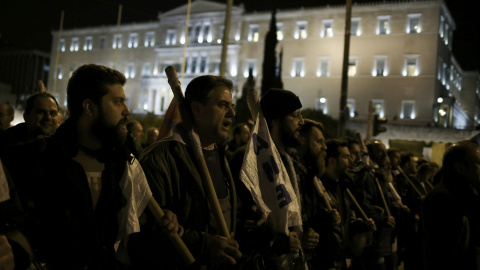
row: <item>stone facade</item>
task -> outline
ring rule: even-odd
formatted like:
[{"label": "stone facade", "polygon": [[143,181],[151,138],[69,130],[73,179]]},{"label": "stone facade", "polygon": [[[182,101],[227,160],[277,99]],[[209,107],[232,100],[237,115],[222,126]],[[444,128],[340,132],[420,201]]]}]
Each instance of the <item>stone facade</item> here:
[{"label": "stone facade", "polygon": [[[435,126],[452,128],[471,129],[480,121],[479,101],[479,72],[464,72],[452,56],[452,35],[456,24],[442,0],[427,0],[353,5],[349,63],[348,102],[351,123],[367,121],[369,101],[373,101],[374,110],[381,116],[389,119],[389,125]],[[138,23],[119,26],[122,46],[118,48],[115,68],[126,74],[129,79],[125,88],[129,106],[134,113],[152,112],[161,115],[166,111],[172,95],[163,71],[166,66],[173,65],[180,71],[184,57],[184,42],[188,44],[185,52],[186,68],[182,81],[184,87],[194,77],[204,74],[218,74],[219,70],[226,5],[202,0],[192,2],[189,33],[186,37],[185,32],[187,6],[182,6],[159,15],[158,22]],[[328,6],[316,8],[284,10],[277,11],[277,52],[283,51],[282,76],[284,87],[299,95],[305,108],[315,108],[338,119],[342,68],[345,20],[345,6]],[[271,12],[246,13],[241,6],[232,8],[231,23],[227,53],[226,76],[235,82],[237,99],[248,74],[248,69],[252,68],[257,84],[261,81],[264,41],[270,22]],[[101,26],[83,29],[72,29],[63,31],[60,44],[59,68],[55,74],[50,76],[48,86],[52,88],[55,75],[58,82],[55,92],[62,104],[65,99],[65,91],[69,73],[82,64],[93,63],[113,66],[116,26]],[[53,31],[52,57],[53,63],[59,48],[58,31]]]}]

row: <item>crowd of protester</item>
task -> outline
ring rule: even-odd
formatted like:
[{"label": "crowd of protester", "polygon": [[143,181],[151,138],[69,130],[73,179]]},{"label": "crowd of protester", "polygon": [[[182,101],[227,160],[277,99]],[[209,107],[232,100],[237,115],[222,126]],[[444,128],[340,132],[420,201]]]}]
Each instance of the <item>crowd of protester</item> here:
[{"label": "crowd of protester", "polygon": [[[91,64],[80,67],[72,74],[67,87],[67,115],[64,120],[55,97],[43,91],[32,95],[26,101],[24,122],[12,127],[13,109],[7,102],[0,105],[0,269],[326,269],[352,269],[393,270],[402,265],[403,269],[480,269],[480,147],[472,141],[462,141],[447,147],[441,166],[375,140],[366,142],[353,137],[325,138],[323,123],[301,117],[301,100],[291,90],[271,89],[260,99],[259,107],[272,140],[263,141],[256,132],[260,124],[239,123],[232,127],[236,115],[232,97],[233,83],[225,78],[208,75],[195,78],[187,85],[181,109],[183,122],[176,125],[166,137],[158,138],[158,128],[147,128],[145,143],[142,123],[130,119],[124,90],[125,76],[117,70]],[[271,147],[281,158],[257,166],[273,175],[284,170],[294,194],[285,193],[287,189],[276,190],[285,204],[298,203],[299,222],[288,222],[288,233],[277,230],[277,220],[266,214],[243,177],[242,167],[249,157],[249,146],[258,155],[262,148]],[[196,261],[192,264],[187,263],[171,237],[178,235]],[[151,206],[153,200],[163,209],[160,217]],[[233,139],[228,140],[231,127]]]}]

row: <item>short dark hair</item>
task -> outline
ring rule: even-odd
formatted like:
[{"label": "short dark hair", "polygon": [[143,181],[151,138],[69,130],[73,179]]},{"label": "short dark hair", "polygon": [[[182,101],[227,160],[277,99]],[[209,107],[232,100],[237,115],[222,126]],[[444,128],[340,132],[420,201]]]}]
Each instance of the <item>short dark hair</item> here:
[{"label": "short dark hair", "polygon": [[411,158],[415,157],[414,156],[414,154],[410,152],[404,152],[406,153],[402,153],[401,156],[400,160],[399,165],[403,167],[403,166],[409,162],[410,162]]},{"label": "short dark hair", "polygon": [[348,136],[344,136],[339,139],[343,140],[347,142],[347,147],[349,148],[353,147],[351,146],[357,144],[357,145],[361,145],[359,141],[356,139],[352,137]]},{"label": "short dark hair", "polygon": [[339,139],[330,139],[326,141],[327,151],[326,149],[325,165],[328,166],[329,158],[338,158],[338,157],[340,153],[339,148],[342,147],[347,147],[348,149],[348,145],[347,141]]},{"label": "short dark hair", "polygon": [[57,111],[59,108],[59,106],[57,101],[54,96],[46,92],[37,92],[32,95],[26,100],[25,109],[25,114],[29,114],[32,110],[34,106],[35,102],[38,98],[50,98],[55,101],[55,102],[57,106]]},{"label": "short dark hair", "polygon": [[242,128],[245,126],[249,127],[248,126],[247,123],[241,122],[243,123],[239,123],[234,126],[233,131],[233,135],[237,135],[241,133],[242,132]]},{"label": "short dark hair", "polygon": [[400,150],[396,148],[390,148],[387,150],[387,154],[390,158],[393,154],[397,153],[400,153]]},{"label": "short dark hair", "polygon": [[425,162],[418,167],[417,171],[417,175],[422,177],[426,175],[429,172],[433,172],[437,170],[438,168],[438,166],[433,162]]},{"label": "short dark hair", "polygon": [[231,92],[233,89],[233,82],[230,80],[220,76],[209,75],[205,75],[194,78],[188,85],[185,91],[185,101],[187,110],[191,116],[191,104],[195,101],[199,102],[204,105],[207,104],[210,97],[209,95],[212,90],[217,87],[222,86],[226,86]]},{"label": "short dark hair", "polygon": [[67,87],[67,104],[70,116],[73,119],[77,119],[81,114],[83,110],[83,101],[86,99],[90,99],[99,105],[102,97],[108,93],[107,85],[121,84],[122,86],[126,83],[126,78],[121,72],[104,66],[92,64],[88,64],[80,67],[74,72],[69,80]]},{"label": "short dark hair", "polygon": [[465,163],[467,160],[472,159],[473,154],[475,150],[480,146],[473,142],[464,140],[466,141],[461,141],[454,144],[447,149],[444,155],[442,163],[442,168],[445,173],[455,173],[455,169],[454,166],[455,162],[461,162]]},{"label": "short dark hair", "polygon": [[0,102],[0,106],[3,105],[5,105],[7,109],[7,113],[9,117],[10,116],[14,115],[14,109],[12,105],[8,102],[2,102],[1,104]]},{"label": "short dark hair", "polygon": [[304,123],[300,128],[300,134],[303,136],[308,136],[313,128],[315,127],[319,129],[323,134],[324,128],[324,127],[322,123],[309,119],[303,119]]}]

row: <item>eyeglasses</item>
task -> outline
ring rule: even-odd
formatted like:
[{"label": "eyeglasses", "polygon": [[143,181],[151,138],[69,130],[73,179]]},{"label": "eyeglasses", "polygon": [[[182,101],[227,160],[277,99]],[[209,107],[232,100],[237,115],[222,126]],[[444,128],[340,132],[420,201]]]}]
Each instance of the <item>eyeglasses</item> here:
[{"label": "eyeglasses", "polygon": [[289,115],[289,116],[297,120],[302,120],[303,118],[301,114],[301,113],[296,114],[298,115],[290,114]]}]

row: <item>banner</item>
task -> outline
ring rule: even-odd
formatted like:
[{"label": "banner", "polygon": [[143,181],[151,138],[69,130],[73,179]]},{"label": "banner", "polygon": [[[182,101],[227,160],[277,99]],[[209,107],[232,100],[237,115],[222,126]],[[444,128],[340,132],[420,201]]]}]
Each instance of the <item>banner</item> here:
[{"label": "banner", "polygon": [[261,111],[258,114],[251,138],[248,143],[242,166],[240,173],[240,179],[250,191],[255,202],[260,207],[267,217],[266,225],[278,232],[289,233],[288,227],[302,226],[300,206],[284,165],[277,149],[270,135],[266,121]]},{"label": "banner", "polygon": [[168,136],[175,126],[177,124],[181,122],[182,122],[182,120],[179,112],[177,103],[175,99],[172,99],[172,100],[166,112],[161,126],[159,130],[159,134],[157,138],[157,141],[162,139],[163,138]]}]

